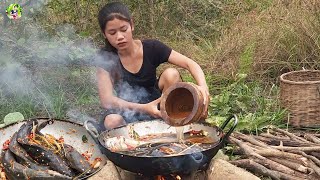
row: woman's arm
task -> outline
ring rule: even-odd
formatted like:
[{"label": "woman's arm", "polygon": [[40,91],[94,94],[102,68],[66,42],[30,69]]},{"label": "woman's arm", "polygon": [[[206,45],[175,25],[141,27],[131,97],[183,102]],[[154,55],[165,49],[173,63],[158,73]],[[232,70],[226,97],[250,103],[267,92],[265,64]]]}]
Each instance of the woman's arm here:
[{"label": "woman's arm", "polygon": [[188,70],[194,78],[199,86],[203,88],[207,91],[206,94],[209,95],[209,92],[208,87],[206,82],[204,73],[201,68],[196,62],[189,58],[173,50],[172,51],[168,59],[168,62],[183,68]]},{"label": "woman's arm", "polygon": [[97,72],[98,90],[101,104],[103,108],[109,109],[112,108],[120,109],[124,109],[141,110],[141,104],[128,102],[117,97],[113,95],[113,84],[111,80],[110,74],[108,72],[101,68],[99,68],[98,67]]},{"label": "woman's arm", "polygon": [[[153,116],[155,117],[159,117],[159,114],[154,114],[153,111],[155,110],[151,109],[151,108],[150,104],[141,104],[129,102],[115,96],[114,97],[113,90],[113,84],[111,80],[110,74],[108,72],[101,68],[97,68],[97,75],[98,89],[100,100],[100,102],[103,108],[108,109],[127,109],[144,112],[148,113]],[[156,101],[150,103],[155,103],[160,100],[154,100]]]},{"label": "woman's arm", "polygon": [[207,112],[209,101],[209,90],[206,81],[204,73],[200,66],[194,61],[191,59],[173,50],[172,51],[168,59],[168,62],[188,70],[194,78],[196,80],[198,87],[199,85],[199,90],[200,90],[204,97],[204,104],[206,108],[205,109],[203,113],[203,117],[206,118],[207,116]]}]

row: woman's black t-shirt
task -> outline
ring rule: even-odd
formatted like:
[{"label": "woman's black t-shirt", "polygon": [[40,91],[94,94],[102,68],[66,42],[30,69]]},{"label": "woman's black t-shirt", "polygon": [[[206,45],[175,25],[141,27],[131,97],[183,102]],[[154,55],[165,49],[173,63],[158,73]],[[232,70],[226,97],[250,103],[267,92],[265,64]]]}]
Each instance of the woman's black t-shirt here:
[{"label": "woman's black t-shirt", "polygon": [[147,103],[152,101],[160,97],[161,93],[158,87],[158,83],[156,73],[156,68],[162,63],[167,62],[172,50],[168,46],[157,40],[148,39],[150,40],[142,40],[143,52],[143,61],[142,65],[140,69],[137,73],[132,73],[126,70],[123,66],[118,58],[107,58],[111,55],[102,57],[104,62],[102,68],[109,72],[113,81],[114,85],[114,89],[118,97],[125,100],[130,102],[143,103]]}]

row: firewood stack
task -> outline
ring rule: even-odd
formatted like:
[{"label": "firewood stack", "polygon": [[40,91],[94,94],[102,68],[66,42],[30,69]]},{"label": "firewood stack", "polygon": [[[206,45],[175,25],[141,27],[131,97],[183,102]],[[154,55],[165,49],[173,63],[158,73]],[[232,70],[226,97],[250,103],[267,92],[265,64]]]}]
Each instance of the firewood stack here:
[{"label": "firewood stack", "polygon": [[233,154],[240,155],[240,159],[231,161],[229,162],[235,165],[246,169],[257,175],[261,175],[275,179],[320,179],[320,134],[308,133],[293,133],[274,127],[270,127],[266,133],[262,133],[258,135],[246,135],[235,131],[231,137],[230,135],[230,143],[237,146]]}]

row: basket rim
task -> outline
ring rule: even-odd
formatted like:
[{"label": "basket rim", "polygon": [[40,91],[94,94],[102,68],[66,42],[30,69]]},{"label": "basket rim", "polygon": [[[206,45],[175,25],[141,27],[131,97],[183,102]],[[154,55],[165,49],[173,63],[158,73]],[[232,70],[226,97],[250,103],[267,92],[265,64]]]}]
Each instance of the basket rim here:
[{"label": "basket rim", "polygon": [[320,83],[320,79],[319,81],[293,81],[285,79],[284,80],[284,76],[286,76],[290,74],[293,74],[303,72],[316,72],[320,73],[320,70],[301,70],[297,71],[292,71],[285,73],[280,76],[280,81],[290,84],[298,84],[302,85],[309,84],[316,84]]}]

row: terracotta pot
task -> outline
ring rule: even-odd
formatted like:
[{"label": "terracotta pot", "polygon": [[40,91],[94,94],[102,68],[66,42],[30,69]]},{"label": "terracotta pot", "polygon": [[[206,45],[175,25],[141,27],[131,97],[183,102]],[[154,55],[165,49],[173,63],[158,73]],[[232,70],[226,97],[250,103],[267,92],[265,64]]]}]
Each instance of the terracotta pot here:
[{"label": "terracotta pot", "polygon": [[202,120],[206,119],[207,113],[207,105],[204,104],[204,98],[197,85],[187,82],[179,82],[172,86],[167,89],[164,93],[160,103],[160,109],[162,116],[163,120],[168,124],[172,126],[181,126]]}]

